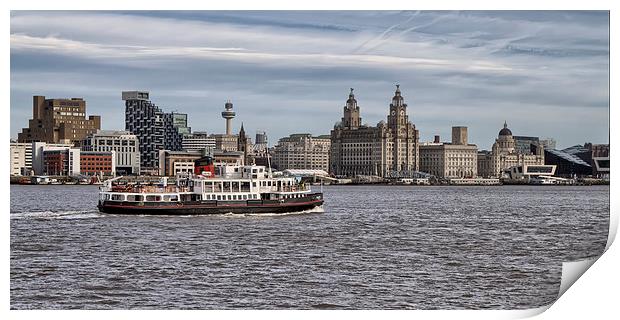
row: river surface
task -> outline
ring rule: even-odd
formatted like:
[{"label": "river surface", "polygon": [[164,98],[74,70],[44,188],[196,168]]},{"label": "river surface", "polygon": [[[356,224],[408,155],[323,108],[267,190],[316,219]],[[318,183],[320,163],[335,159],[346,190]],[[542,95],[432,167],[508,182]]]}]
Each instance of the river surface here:
[{"label": "river surface", "polygon": [[12,186],[10,204],[10,304],[12,309],[433,309],[524,309],[549,304],[557,298],[561,276],[561,263],[600,255],[606,245],[610,211],[609,186],[572,187],[562,186],[440,187],[418,186],[326,186],[324,211],[280,216],[126,216],[104,215],[97,212],[97,188],[92,186]]}]

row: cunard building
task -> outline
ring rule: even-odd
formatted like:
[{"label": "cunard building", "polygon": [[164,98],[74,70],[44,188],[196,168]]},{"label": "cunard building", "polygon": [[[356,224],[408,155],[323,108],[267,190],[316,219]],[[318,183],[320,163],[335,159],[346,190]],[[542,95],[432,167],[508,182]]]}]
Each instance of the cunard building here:
[{"label": "cunard building", "polygon": [[363,125],[359,107],[356,100],[352,89],[343,111],[342,121],[336,124],[331,132],[330,173],[338,176],[356,176],[363,175],[387,177],[402,177],[409,176],[419,168],[419,153],[418,148],[419,132],[409,120],[407,113],[407,106],[398,85],[389,108],[387,122],[381,121],[374,127]]}]

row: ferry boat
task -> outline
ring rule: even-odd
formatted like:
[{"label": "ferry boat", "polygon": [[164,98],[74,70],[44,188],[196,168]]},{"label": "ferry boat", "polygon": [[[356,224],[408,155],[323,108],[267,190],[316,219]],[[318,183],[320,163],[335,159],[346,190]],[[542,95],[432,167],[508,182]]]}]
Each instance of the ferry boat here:
[{"label": "ferry boat", "polygon": [[264,166],[214,165],[211,157],[205,156],[195,161],[194,173],[177,174],[175,184],[168,184],[168,178],[164,177],[155,185],[133,182],[121,183],[122,177],[107,180],[100,188],[98,209],[102,212],[112,214],[194,215],[231,213],[238,214],[283,213],[304,211],[323,205],[323,194],[311,191],[305,184],[299,184],[294,177],[276,176]]}]

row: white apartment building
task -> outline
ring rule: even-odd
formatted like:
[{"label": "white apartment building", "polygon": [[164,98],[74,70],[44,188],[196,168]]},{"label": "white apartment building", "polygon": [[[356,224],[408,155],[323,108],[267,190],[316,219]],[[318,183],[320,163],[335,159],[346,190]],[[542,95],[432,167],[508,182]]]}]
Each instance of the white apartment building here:
[{"label": "white apartment building", "polygon": [[186,151],[201,151],[206,149],[211,151],[211,153],[215,149],[216,145],[216,139],[213,137],[209,137],[206,132],[195,132],[193,133],[184,135],[182,141],[182,149]]}]

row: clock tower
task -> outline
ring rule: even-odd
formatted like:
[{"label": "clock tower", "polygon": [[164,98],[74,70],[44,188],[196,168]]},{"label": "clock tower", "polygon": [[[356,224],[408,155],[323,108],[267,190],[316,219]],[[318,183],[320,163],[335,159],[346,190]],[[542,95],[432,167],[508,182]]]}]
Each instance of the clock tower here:
[{"label": "clock tower", "polygon": [[388,125],[392,135],[392,170],[402,172],[417,171],[418,167],[417,154],[418,132],[408,118],[407,111],[407,106],[401,93],[400,85],[396,85],[396,90],[389,108]]},{"label": "clock tower", "polygon": [[342,123],[345,128],[358,128],[361,124],[360,109],[353,93],[353,89],[351,87],[349,97],[344,107],[343,114]]}]

